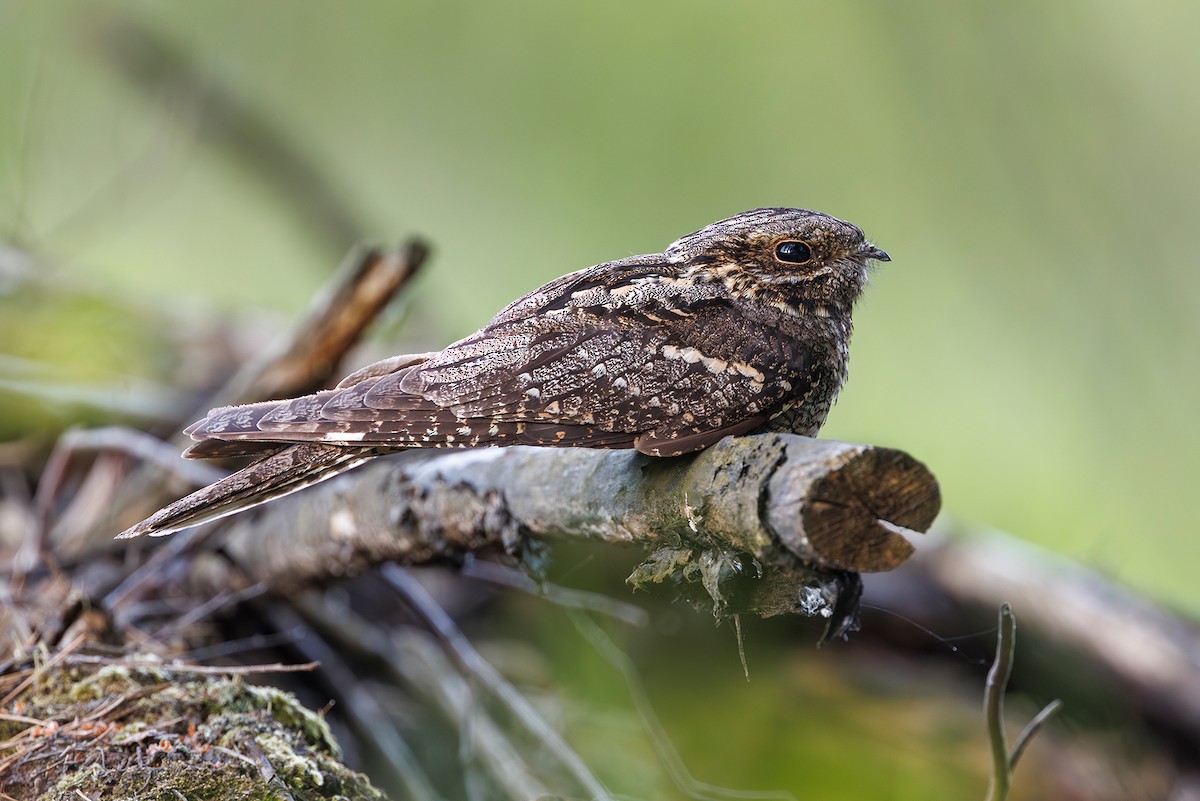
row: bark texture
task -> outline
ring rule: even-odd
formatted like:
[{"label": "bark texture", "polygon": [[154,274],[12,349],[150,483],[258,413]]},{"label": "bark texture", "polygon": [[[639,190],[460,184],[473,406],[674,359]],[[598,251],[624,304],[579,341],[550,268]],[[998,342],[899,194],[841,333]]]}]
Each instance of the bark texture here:
[{"label": "bark texture", "polygon": [[[392,560],[413,564],[449,559],[498,546],[513,552],[531,538],[582,539],[641,546],[650,555],[629,579],[635,584],[680,580],[700,583],[722,612],[725,607],[765,615],[793,612],[829,616],[839,594],[833,585],[843,573],[888,570],[902,563],[914,549],[905,536],[928,528],[941,503],[935,479],[923,465],[900,451],[779,434],[727,439],[696,455],[663,460],[624,450],[529,448],[519,447],[443,452],[415,451],[375,460],[358,470],[236,519],[229,527],[224,550],[255,577],[281,593],[308,586],[314,581]],[[745,578],[743,597],[735,600],[722,584]]]}]

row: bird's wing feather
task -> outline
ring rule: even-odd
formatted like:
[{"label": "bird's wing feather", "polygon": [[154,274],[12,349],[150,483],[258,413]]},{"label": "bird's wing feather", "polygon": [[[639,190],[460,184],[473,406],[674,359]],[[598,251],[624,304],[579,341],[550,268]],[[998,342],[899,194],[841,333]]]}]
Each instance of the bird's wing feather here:
[{"label": "bird's wing feather", "polygon": [[671,319],[657,320],[632,314],[600,314],[588,308],[560,321],[563,330],[539,331],[529,339],[513,336],[483,339],[486,348],[473,357],[474,342],[469,340],[410,370],[386,376],[363,390],[360,405],[381,412],[412,409],[415,397],[450,410],[458,417],[519,421],[544,421],[593,425],[606,429],[642,433],[655,430],[663,437],[720,429],[775,412],[790,398],[804,394],[816,353],[779,331],[761,327],[753,328],[728,304],[710,304]]},{"label": "bird's wing feather", "polygon": [[308,443],[285,447],[267,455],[245,468],[170,504],[117,536],[119,540],[143,535],[160,536],[234,514],[294,492],[349,470],[371,457],[374,451],[367,448],[350,448]]},{"label": "bird's wing feather", "polygon": [[562,278],[503,310],[485,329],[437,353],[387,360],[360,371],[345,387],[291,400],[219,409],[187,430],[196,439],[438,447],[501,444],[585,445],[595,447],[639,447],[648,453],[667,454],[699,449],[727,434],[756,429],[793,397],[802,395],[815,354],[778,330],[751,325],[721,294],[720,286],[695,286],[683,303],[665,265],[638,265],[628,280],[615,282],[598,267]]}]

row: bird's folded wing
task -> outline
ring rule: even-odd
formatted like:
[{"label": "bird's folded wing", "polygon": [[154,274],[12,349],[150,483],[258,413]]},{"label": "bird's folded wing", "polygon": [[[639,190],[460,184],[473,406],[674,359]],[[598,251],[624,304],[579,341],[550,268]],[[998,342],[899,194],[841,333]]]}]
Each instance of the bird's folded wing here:
[{"label": "bird's folded wing", "polygon": [[[448,447],[519,444],[604,447],[633,447],[661,455],[697,450],[726,435],[756,429],[793,397],[803,395],[813,356],[775,330],[753,330],[729,309],[710,304],[695,313],[657,322],[569,309],[554,319],[544,315],[489,328],[416,363],[409,361],[391,372],[379,369],[346,387],[290,400],[216,409],[186,431],[196,440],[299,442],[405,447]],[[201,444],[188,455],[206,455]]]}]

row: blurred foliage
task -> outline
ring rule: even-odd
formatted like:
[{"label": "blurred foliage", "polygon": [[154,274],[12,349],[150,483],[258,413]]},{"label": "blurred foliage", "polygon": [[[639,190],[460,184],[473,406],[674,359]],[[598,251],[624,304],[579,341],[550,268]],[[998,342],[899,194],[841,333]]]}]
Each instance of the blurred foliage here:
[{"label": "blurred foliage", "polygon": [[0,442],[33,437],[48,445],[66,425],[102,425],[111,421],[164,416],[169,402],[179,402],[178,395],[146,381],[166,373],[171,354],[158,328],[165,321],[131,313],[130,309],[100,296],[60,291],[46,291],[46,287],[26,285],[0,293],[0,394]]},{"label": "blurred foliage", "polygon": [[[1200,533],[1186,503],[1200,474],[1200,430],[1194,409],[1200,391],[1200,280],[1189,236],[1200,209],[1200,48],[1194,47],[1200,6],[1180,0],[1038,3],[873,2],[637,3],[464,2],[288,3],[0,0],[0,237],[33,257],[42,280],[106,295],[112,308],[72,300],[58,306],[3,289],[0,353],[37,360],[80,381],[156,372],[156,334],[110,318],[114,307],[297,313],[349,246],[306,217],[304,194],[229,142],[249,116],[270,125],[359,229],[388,242],[418,232],[436,245],[435,263],[416,294],[405,336],[428,347],[469,333],[508,300],[554,276],[604,260],[652,250],[719,217],[764,204],[813,207],[854,221],[891,254],[858,310],[851,379],[825,435],[902,447],[928,463],[941,479],[948,512],[1064,552],[1193,613],[1200,611]],[[128,35],[145,29],[210,92],[178,91],[156,74],[132,78]],[[30,402],[0,393],[5,438],[43,424],[26,416]]]}]

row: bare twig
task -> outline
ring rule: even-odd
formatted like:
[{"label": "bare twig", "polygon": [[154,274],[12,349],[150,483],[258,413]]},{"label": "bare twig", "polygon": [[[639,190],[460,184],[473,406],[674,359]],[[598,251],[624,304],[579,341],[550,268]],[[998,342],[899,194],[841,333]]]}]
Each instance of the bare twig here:
[{"label": "bare twig", "polygon": [[145,432],[124,426],[110,426],[96,429],[73,428],[66,430],[58,440],[39,481],[35,502],[38,513],[47,517],[55,495],[61,488],[62,475],[71,456],[80,452],[106,450],[126,454],[152,464],[158,469],[179,477],[195,486],[203,486],[220,479],[226,472],[207,463],[181,460],[177,448]]},{"label": "bare twig", "polygon": [[206,601],[194,607],[180,617],[169,621],[152,634],[153,638],[162,641],[166,640],[165,633],[172,631],[181,631],[201,620],[223,609],[239,605],[266,592],[267,588],[260,582],[234,591],[223,589]]},{"label": "bare twig", "polygon": [[[203,486],[221,478],[226,472],[209,464],[183,460],[174,446],[139,430],[122,426],[110,426],[96,429],[69,428],[58,439],[39,480],[34,501],[34,508],[38,524],[33,534],[35,542],[31,544],[35,553],[48,553],[52,510],[65,482],[72,457],[79,453],[89,451],[109,451],[130,455],[154,466],[157,471],[182,478],[193,486]],[[73,504],[84,503],[90,496],[80,491],[73,500]],[[70,549],[61,547],[55,550],[61,555]],[[72,518],[69,512],[63,514],[59,520]],[[110,486],[103,494],[108,497],[112,490]]]},{"label": "bare twig", "polygon": [[[295,797],[289,792],[286,786],[281,780],[269,757],[254,737],[247,736],[239,739],[240,746],[247,751],[262,779],[282,801],[295,801]],[[186,798],[181,795],[180,801],[186,801]]]},{"label": "bare twig", "polygon": [[[388,716],[360,679],[342,657],[346,650],[311,634],[296,641],[292,646],[307,657],[320,662],[323,680],[335,691],[338,708],[361,742],[378,753],[381,765],[395,784],[405,789],[406,797],[418,801],[439,801],[442,796],[436,789],[414,753],[397,729],[396,720]],[[297,599],[294,609],[275,606],[269,613],[273,623],[279,628],[296,628],[302,616],[309,622],[330,623],[308,597]],[[334,626],[324,626],[345,636],[347,628],[355,629],[358,621],[342,619]]]},{"label": "bare twig", "polygon": [[396,590],[414,612],[444,644],[448,653],[462,669],[508,707],[519,722],[545,746],[550,753],[586,791],[590,799],[613,801],[613,797],[606,788],[591,772],[578,755],[546,721],[527,700],[486,661],[462,634],[452,620],[431,597],[421,584],[402,568],[394,565],[385,565],[382,569],[383,576]]},{"label": "bare twig", "polygon": [[[44,665],[38,667],[42,670],[47,670],[52,668],[70,655],[83,644],[84,635],[80,634],[64,647],[53,655]],[[0,700],[0,706],[7,706],[12,700],[16,698],[30,685],[37,679],[38,670],[34,669]]]},{"label": "bare twig", "polygon": [[212,666],[130,658],[126,657],[109,657],[85,654],[73,654],[66,657],[64,661],[69,664],[89,664],[118,666],[135,669],[155,670],[206,675],[238,675],[272,673],[311,672],[321,667],[317,661],[298,664],[286,664],[280,663],[234,666]]},{"label": "bare twig", "polygon": [[1003,706],[1005,692],[1010,675],[1015,646],[1015,621],[1010,605],[1006,603],[1000,606],[996,657],[987,675],[985,689],[985,711],[992,757],[992,778],[988,796],[989,801],[1002,801],[1007,795],[1011,778]]},{"label": "bare twig", "polygon": [[[445,655],[445,648],[432,633],[408,625],[388,633],[341,607],[335,613],[307,594],[295,600],[296,608],[313,630],[329,643],[330,647],[359,663],[374,666],[392,686],[409,687],[413,697],[434,706],[452,723],[460,741],[460,757],[466,783],[468,774],[480,769],[489,775],[497,787],[515,801],[549,796],[548,790],[533,774],[534,768],[489,713],[471,679]],[[343,706],[351,706],[347,721],[362,740],[373,744],[379,735],[379,725],[372,721],[380,707],[358,680],[341,682],[332,677],[332,682],[343,695]],[[400,736],[386,726],[383,731],[385,737]]]},{"label": "bare twig", "polygon": [[536,581],[523,571],[483,559],[467,559],[460,572],[463,576],[522,591],[545,599],[560,606],[604,615],[636,627],[645,627],[650,622],[649,614],[642,608],[599,593],[560,586],[544,581]]},{"label": "bare twig", "polygon": [[136,599],[140,594],[155,586],[161,579],[166,565],[176,558],[199,546],[202,542],[213,535],[213,531],[210,529],[182,532],[178,538],[155,550],[145,562],[140,565],[127,576],[101,600],[100,605],[116,616],[121,607]]},{"label": "bare twig", "polygon": [[1009,758],[1009,770],[1014,770],[1021,756],[1031,740],[1045,725],[1049,720],[1063,708],[1064,704],[1060,699],[1055,699],[1045,707],[1029,722],[1016,739]]},{"label": "bare twig", "polygon": [[1004,602],[1000,607],[996,657],[987,675],[984,704],[993,764],[992,776],[987,797],[989,801],[1004,801],[1010,788],[1013,769],[1031,739],[1062,706],[1061,700],[1055,700],[1045,707],[1024,729],[1010,752],[1005,731],[1004,714],[1004,698],[1015,653],[1016,622],[1010,604]]}]

